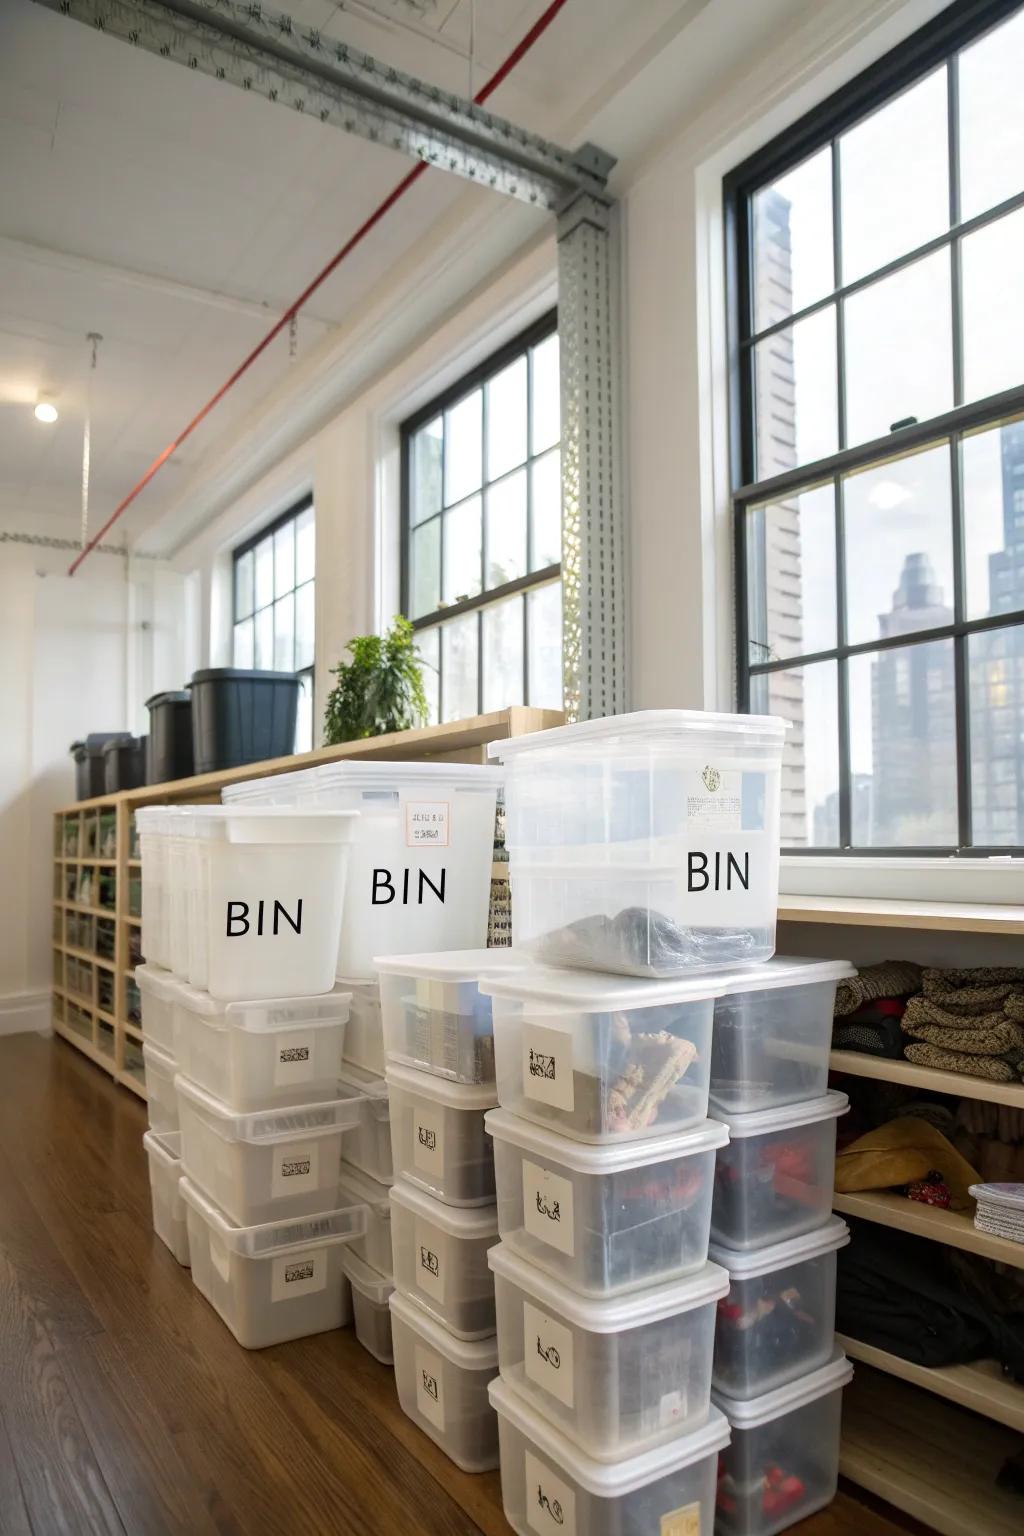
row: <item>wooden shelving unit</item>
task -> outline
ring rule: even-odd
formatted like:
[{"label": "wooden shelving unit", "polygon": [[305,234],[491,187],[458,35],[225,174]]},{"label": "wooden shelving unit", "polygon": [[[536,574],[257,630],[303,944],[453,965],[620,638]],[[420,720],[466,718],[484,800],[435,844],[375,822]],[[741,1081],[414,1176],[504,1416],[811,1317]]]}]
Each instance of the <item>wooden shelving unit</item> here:
[{"label": "wooden shelving unit", "polygon": [[1009,1083],[997,1082],[917,1065],[905,1060],[873,1057],[864,1053],[833,1050],[830,1055],[830,1070],[881,1081],[893,1082],[935,1093],[946,1094],[959,1098],[970,1098],[1024,1108],[1024,1082]]},{"label": "wooden shelving unit", "polygon": [[1015,936],[1024,935],[1024,906],[996,905],[961,905],[945,902],[784,895],[780,897],[779,921],[866,927]]},{"label": "wooden shelving unit", "polygon": [[1019,1432],[1024,1432],[1024,1386],[1008,1379],[994,1360],[940,1368],[923,1367],[849,1336],[837,1335],[837,1342],[850,1358],[917,1386],[943,1399],[969,1409]]},{"label": "wooden shelving unit", "polygon": [[1024,1268],[1024,1244],[976,1229],[971,1214],[926,1205],[895,1194],[874,1191],[854,1194],[835,1194],[832,1207],[836,1212],[906,1232],[1018,1268]]}]

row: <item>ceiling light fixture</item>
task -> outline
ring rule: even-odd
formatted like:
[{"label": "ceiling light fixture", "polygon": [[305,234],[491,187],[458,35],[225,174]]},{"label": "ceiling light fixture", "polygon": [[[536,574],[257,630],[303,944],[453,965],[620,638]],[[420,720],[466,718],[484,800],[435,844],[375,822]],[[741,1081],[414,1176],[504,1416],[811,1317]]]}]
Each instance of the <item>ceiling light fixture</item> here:
[{"label": "ceiling light fixture", "polygon": [[52,402],[45,400],[40,400],[36,405],[34,411],[35,418],[42,423],[49,424],[55,423],[58,419],[58,410]]}]

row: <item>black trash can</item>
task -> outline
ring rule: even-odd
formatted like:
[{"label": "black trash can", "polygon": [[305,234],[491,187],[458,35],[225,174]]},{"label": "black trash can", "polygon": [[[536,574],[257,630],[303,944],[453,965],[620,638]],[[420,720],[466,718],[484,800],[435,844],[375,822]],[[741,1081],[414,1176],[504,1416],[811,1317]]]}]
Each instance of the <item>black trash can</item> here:
[{"label": "black trash can", "polygon": [[292,754],[294,749],[300,680],[294,673],[223,668],[196,671],[192,680],[192,722],[196,773],[212,772]]},{"label": "black trash can", "polygon": [[108,742],[125,739],[129,733],[121,732],[91,733],[82,741],[73,742],[69,749],[74,758],[76,767],[76,799],[83,800],[106,794],[103,749]]},{"label": "black trash can", "polygon": [[191,694],[187,691],[169,691],[152,696],[146,702],[150,720],[148,739],[146,783],[157,784],[192,776],[194,772]]},{"label": "black trash can", "polygon": [[146,744],[149,738],[126,735],[107,742],[103,749],[105,792],[110,793],[140,787],[146,783]]}]

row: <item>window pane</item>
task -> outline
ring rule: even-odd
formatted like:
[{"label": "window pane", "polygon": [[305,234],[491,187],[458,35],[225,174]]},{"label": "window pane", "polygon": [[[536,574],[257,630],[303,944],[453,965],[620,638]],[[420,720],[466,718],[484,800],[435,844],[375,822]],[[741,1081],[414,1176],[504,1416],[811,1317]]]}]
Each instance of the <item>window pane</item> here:
[{"label": "window pane", "polygon": [[234,615],[236,619],[243,619],[253,612],[254,557],[252,549],[234,560]]},{"label": "window pane", "polygon": [[839,754],[838,675],[837,662],[831,661],[754,676],[751,680],[751,711],[779,715],[793,724],[785,739],[781,783],[781,842],[788,847],[839,847]]},{"label": "window pane", "polygon": [[1019,626],[972,635],[968,642],[970,702],[970,726],[973,836],[974,844],[1007,846],[1024,844],[1024,627]]},{"label": "window pane", "polygon": [[297,706],[296,733],[294,751],[298,753],[310,751],[313,745],[313,675],[307,672],[300,677],[300,692]]},{"label": "window pane", "polygon": [[262,670],[274,670],[274,622],[273,607],[269,606],[257,612],[255,619],[255,668]]},{"label": "window pane", "polygon": [[860,847],[956,846],[958,834],[953,643],[947,639],[853,658],[849,660],[849,724],[854,795],[852,822],[853,844]]},{"label": "window pane", "polygon": [[439,668],[440,640],[440,630],[437,626],[418,631],[416,635],[416,648],[421,664],[424,689],[428,702],[428,724],[439,724],[440,675]]},{"label": "window pane", "polygon": [[1024,208],[970,235],[962,241],[965,400],[977,399],[1024,383],[1024,295],[1021,290],[1020,275],[1024,267]]},{"label": "window pane", "polygon": [[299,514],[295,521],[295,584],[299,585],[314,578],[315,574],[315,524],[313,507],[309,507]]},{"label": "window pane", "polygon": [[755,332],[776,323],[823,296],[834,287],[832,218],[832,147],[827,146],[774,183],[758,192],[751,201],[754,255],[753,298]]},{"label": "window pane", "polygon": [[1024,608],[1024,421],[1020,420],[966,437],[962,445],[967,617],[971,619]]},{"label": "window pane", "polygon": [[482,391],[477,389],[446,413],[445,428],[444,500],[446,506],[459,501],[481,486],[482,431]]},{"label": "window pane", "polygon": [[1024,189],[1024,93],[1020,90],[1024,68],[1024,12],[1020,12],[960,53],[959,82],[961,213],[966,220]]},{"label": "window pane", "polygon": [[292,590],[295,584],[295,545],[294,522],[290,521],[274,532],[275,596],[280,597]]},{"label": "window pane", "polygon": [[293,671],[295,666],[294,653],[294,595],[290,593],[285,597],[278,599],[274,606],[274,669],[285,671]]},{"label": "window pane", "polygon": [[942,626],[953,621],[953,567],[949,445],[942,444],[902,460],[892,461],[844,479],[844,513],[846,549],[847,638],[851,644]]},{"label": "window pane", "polygon": [[554,582],[527,593],[528,653],[528,703],[535,707],[558,709],[563,707],[562,640],[562,587],[560,582]]},{"label": "window pane", "polygon": [[486,584],[489,589],[527,574],[526,469],[515,472],[489,488],[486,494],[487,538],[487,561]]},{"label": "window pane", "polygon": [[487,474],[489,479],[495,478],[525,461],[527,454],[527,362],[525,354],[492,378],[487,385]]},{"label": "window pane", "polygon": [[268,536],[255,547],[255,602],[257,608],[262,608],[273,601],[274,593],[274,542],[272,536]]},{"label": "window pane", "polygon": [[237,668],[250,669],[254,666],[254,647],[253,620],[250,618],[234,626],[233,637],[233,666]]},{"label": "window pane", "polygon": [[442,598],[445,603],[452,603],[478,594],[481,590],[482,529],[481,522],[481,497],[477,495],[444,513],[444,568]]},{"label": "window pane", "polygon": [[439,416],[414,433],[411,445],[410,521],[415,525],[440,510],[442,498],[442,461],[443,419]]},{"label": "window pane", "polygon": [[846,303],[845,323],[846,353],[847,433],[850,445],[888,434],[894,423],[911,418],[922,421],[953,407],[949,253],[944,249],[853,295]]},{"label": "window pane", "polygon": [[561,482],[560,451],[556,450],[531,463],[530,470],[532,481],[532,546],[530,562],[530,570],[542,570],[561,561]]},{"label": "window pane", "polygon": [[442,625],[442,680],[443,718],[446,722],[475,716],[478,712],[477,696],[479,659],[478,650],[478,615],[474,611]]},{"label": "window pane", "polygon": [[410,571],[411,617],[416,618],[435,611],[440,603],[440,534],[441,520],[439,515],[428,523],[412,531],[410,542]]},{"label": "window pane", "polygon": [[560,441],[560,404],[559,339],[556,331],[532,350],[531,453],[536,454]]},{"label": "window pane", "polygon": [[483,674],[483,708],[485,712],[524,703],[523,654],[523,600],[520,595],[502,602],[485,608],[482,615]]},{"label": "window pane", "polygon": [[315,632],[315,587],[313,582],[309,581],[295,591],[295,669],[299,670],[311,666],[314,658]]},{"label": "window pane", "polygon": [[840,140],[842,281],[853,281],[929,240],[949,226],[946,71],[944,66],[906,91],[843,135]]},{"label": "window pane", "polygon": [[835,515],[833,487],[831,483],[802,492],[777,503],[753,509],[748,515],[747,536],[749,660],[752,665],[827,649],[836,643]]},{"label": "window pane", "polygon": [[838,444],[837,380],[835,310],[830,306],[765,339],[755,347],[755,380],[757,432],[757,473],[761,479],[806,464],[836,451]]}]

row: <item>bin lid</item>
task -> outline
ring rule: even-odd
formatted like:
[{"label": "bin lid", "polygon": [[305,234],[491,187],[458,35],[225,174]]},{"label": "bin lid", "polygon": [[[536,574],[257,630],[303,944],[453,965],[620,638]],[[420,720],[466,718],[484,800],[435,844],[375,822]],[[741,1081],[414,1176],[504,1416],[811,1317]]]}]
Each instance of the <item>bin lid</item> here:
[{"label": "bin lid", "polygon": [[214,998],[207,992],[179,982],[177,986],[176,1000],[183,1009],[207,1020],[214,1021],[214,1027],[233,1028],[254,1033],[306,1028],[318,1025],[334,1025],[347,1022],[351,993],[336,988],[329,993],[292,997],[226,1002]]},{"label": "bin lid", "polygon": [[147,1153],[152,1155],[158,1163],[168,1170],[175,1168],[180,1170],[181,1158],[181,1132],[167,1132],[158,1134],[150,1129],[143,1134],[143,1144]]},{"label": "bin lid", "polygon": [[793,1128],[829,1118],[837,1118],[848,1111],[849,1105],[848,1095],[836,1090],[831,1090],[824,1095],[812,1099],[750,1112],[732,1112],[715,1106],[716,1116],[728,1127],[731,1140]]},{"label": "bin lid", "polygon": [[495,1084],[462,1084],[402,1065],[388,1056],[385,1079],[389,1087],[395,1087],[456,1110],[480,1111],[493,1108],[498,1104]]},{"label": "bin lid", "polygon": [[695,1273],[620,1295],[600,1299],[581,1295],[521,1258],[503,1242],[487,1250],[487,1263],[494,1273],[518,1286],[525,1294],[586,1331],[603,1334],[619,1333],[672,1317],[720,1300],[729,1291],[729,1277],[725,1270],[710,1261]]},{"label": "bin lid", "polygon": [[363,1295],[379,1305],[386,1304],[395,1288],[394,1278],[381,1275],[354,1252],[348,1251],[341,1257],[341,1265],[352,1286]]},{"label": "bin lid", "polygon": [[228,1248],[249,1258],[269,1257],[302,1248],[331,1245],[360,1238],[366,1234],[366,1211],[361,1204],[307,1217],[246,1227],[238,1227],[229,1223],[224,1216],[187,1177],[182,1176],[179,1187],[182,1198],[212,1226]]},{"label": "bin lid", "polygon": [[716,1243],[709,1244],[709,1256],[714,1262],[727,1270],[732,1279],[743,1280],[757,1278],[849,1245],[850,1234],[846,1223],[840,1218],[833,1216],[821,1227],[775,1244],[753,1250],[735,1251]]},{"label": "bin lid", "polygon": [[137,751],[144,745],[144,738],[138,738],[129,733],[125,733],[121,735],[112,736],[104,742],[100,750],[104,756],[111,753],[126,749]]},{"label": "bin lid", "polygon": [[844,1353],[838,1347],[829,1362],[816,1370],[772,1391],[747,1399],[732,1399],[712,1389],[712,1402],[722,1411],[733,1428],[746,1430],[758,1427],[847,1385],[853,1376],[853,1368]]},{"label": "bin lid", "polygon": [[452,982],[475,982],[484,974],[494,971],[519,968],[528,962],[512,949],[506,947],[497,949],[473,949],[410,955],[390,955],[374,958],[373,963],[381,972],[386,974]]},{"label": "bin lid", "polygon": [[722,996],[742,995],[749,992],[806,985],[854,977],[858,973],[850,961],[838,959],[825,960],[808,957],[776,956],[762,963],[723,969],[716,973],[716,980],[722,988]]},{"label": "bin lid", "polygon": [[179,1098],[200,1116],[222,1140],[264,1144],[274,1144],[329,1135],[352,1128],[359,1123],[361,1100],[357,1097],[344,1098],[312,1104],[238,1113],[229,1109],[223,1102],[179,1074],[174,1081]]},{"label": "bin lid", "polygon": [[720,973],[711,971],[660,980],[590,971],[558,969],[525,960],[519,968],[510,965],[499,975],[486,974],[480,978],[480,992],[493,997],[519,999],[549,1003],[562,1009],[593,1013],[713,999],[721,995],[723,989]]},{"label": "bin lid", "polygon": [[191,704],[191,694],[187,691],[164,691],[153,695],[145,701],[145,708],[151,709],[164,704]]},{"label": "bin lid", "polygon": [[82,740],[71,742],[68,751],[74,755],[77,761],[83,761],[86,756],[97,757],[101,755],[107,743],[114,741],[120,741],[130,737],[130,733],[120,731],[116,732],[90,733]]},{"label": "bin lid", "polygon": [[485,1115],[485,1128],[493,1138],[507,1142],[527,1152],[584,1174],[599,1175],[648,1166],[676,1158],[719,1149],[729,1141],[726,1126],[709,1119],[689,1128],[670,1134],[603,1144],[581,1143],[500,1108],[489,1110]]},{"label": "bin lid", "polygon": [[679,740],[725,735],[738,739],[749,738],[751,745],[768,742],[780,749],[790,723],[782,718],[771,715],[747,715],[686,710],[647,710],[570,724],[488,743],[488,756],[505,762],[531,752],[582,746],[601,750],[619,742],[631,746],[678,745]]},{"label": "bin lid", "polygon": [[388,1299],[391,1313],[410,1328],[453,1364],[467,1370],[497,1370],[498,1361],[496,1336],[474,1341],[464,1341],[457,1338],[431,1317],[414,1301],[396,1288]]},{"label": "bin lid", "polygon": [[390,1187],[381,1183],[342,1159],[340,1166],[340,1177],[339,1186],[355,1200],[361,1201],[371,1208],[378,1219],[390,1221],[391,1211],[389,1196]]},{"label": "bin lid", "polygon": [[385,1079],[343,1058],[338,1074],[339,1081],[358,1092],[376,1104],[383,1103],[386,1111],[388,1103],[388,1091]]},{"label": "bin lid", "polygon": [[297,689],[300,685],[300,680],[297,674],[293,672],[226,667],[205,669],[194,672],[189,686],[194,687],[197,683],[213,682],[224,680],[239,680],[293,683]]},{"label": "bin lid", "polygon": [[431,1223],[449,1236],[464,1239],[473,1239],[498,1236],[497,1208],[494,1204],[477,1207],[461,1207],[449,1206],[402,1180],[390,1187],[389,1196],[393,1206],[397,1205]]},{"label": "bin lid", "polygon": [[173,1003],[179,1000],[183,991],[187,990],[187,984],[174,974],[147,962],[136,966],[134,973],[136,983],[143,994],[151,993],[165,1003]]},{"label": "bin lid", "polygon": [[338,761],[324,764],[309,770],[313,786],[319,790],[335,786],[364,785],[377,788],[427,781],[451,784],[461,789],[467,787],[492,789],[497,787],[505,780],[501,768],[482,765],[444,762],[384,761]]}]

